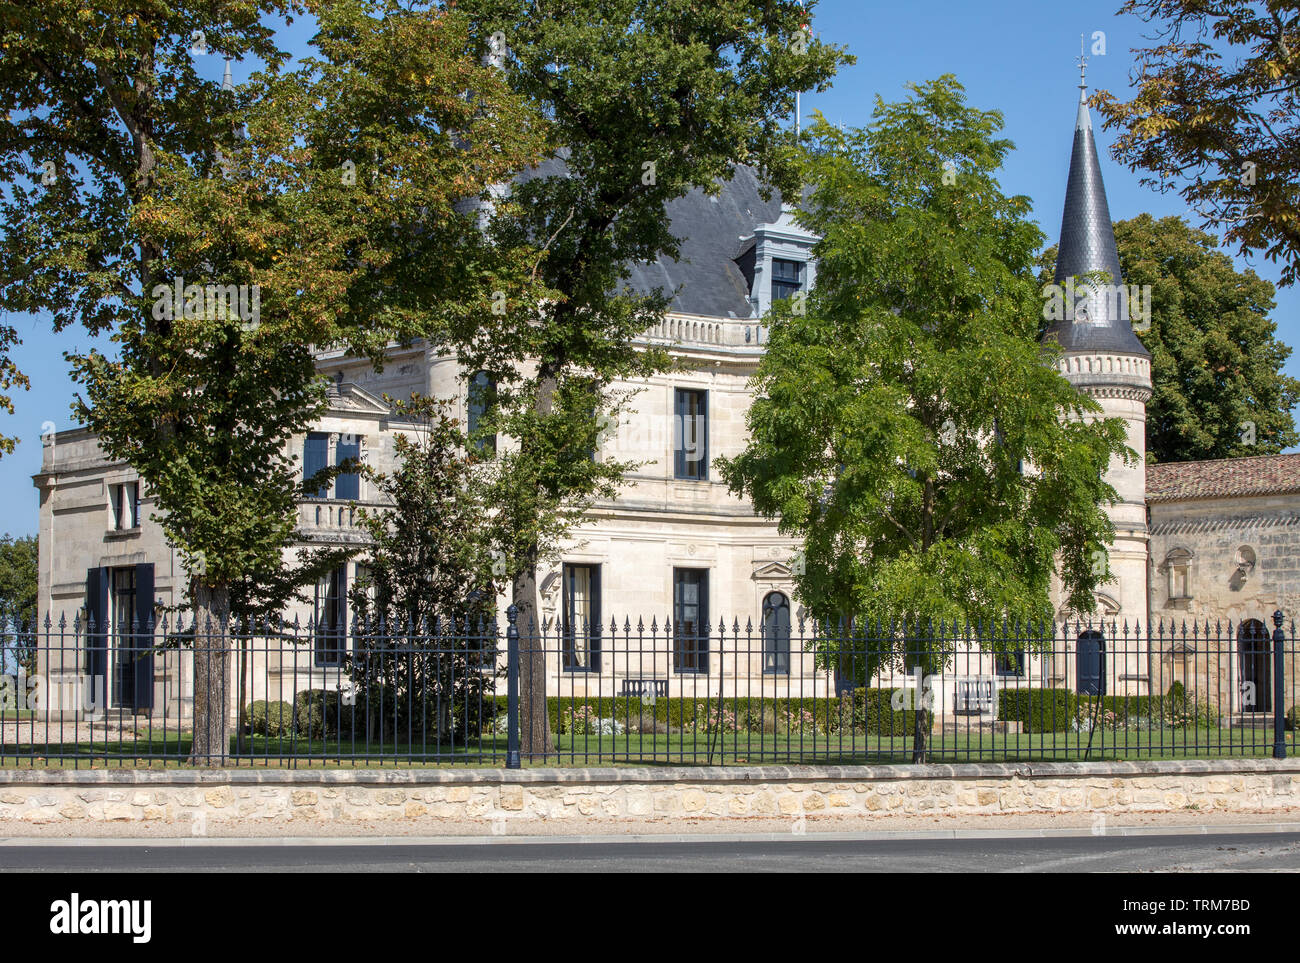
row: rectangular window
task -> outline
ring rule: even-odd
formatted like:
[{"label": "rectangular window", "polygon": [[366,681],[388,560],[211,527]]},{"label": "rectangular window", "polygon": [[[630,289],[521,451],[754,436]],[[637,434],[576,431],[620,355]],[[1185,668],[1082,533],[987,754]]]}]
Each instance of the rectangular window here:
[{"label": "rectangular window", "polygon": [[468,386],[467,431],[472,445],[480,452],[489,455],[494,454],[496,450],[496,435],[486,433],[482,421],[496,403],[496,382],[487,372],[478,371],[470,381]]},{"label": "rectangular window", "polygon": [[315,664],[319,666],[338,666],[342,664],[346,646],[347,628],[346,605],[346,568],[341,566],[319,580],[316,585],[313,616],[314,632]]},{"label": "rectangular window", "polygon": [[112,655],[110,689],[111,707],[116,708],[134,708],[134,674],[133,668],[135,650],[139,647],[135,639],[146,631],[146,627],[135,624],[137,610],[136,583],[136,571],[134,566],[111,569],[110,617],[111,621]]},{"label": "rectangular window", "polygon": [[599,671],[600,639],[600,567],[593,565],[576,565],[564,564],[563,569],[563,667],[570,671]]},{"label": "rectangular window", "polygon": [[704,480],[708,479],[708,453],[707,392],[702,390],[675,389],[674,433],[675,453],[674,475],[677,479]]},{"label": "rectangular window", "polygon": [[803,288],[803,278],[804,264],[798,261],[774,258],[772,262],[772,281],[771,296],[773,301],[779,300],[791,297]]},{"label": "rectangular window", "polygon": [[998,675],[1013,676],[1023,676],[1025,671],[1025,653],[1023,649],[1018,649],[1007,653],[996,653],[995,658],[995,671]]},{"label": "rectangular window", "polygon": [[674,624],[674,670],[678,672],[695,672],[704,673],[708,671],[709,628],[708,613],[708,570],[675,568],[673,572]]},{"label": "rectangular window", "polygon": [[139,482],[130,482],[109,486],[110,502],[112,517],[112,530],[125,531],[140,527],[140,509]]},{"label": "rectangular window", "polygon": [[[349,472],[336,475],[332,482],[321,481],[313,484],[312,480],[316,474],[330,466],[330,433],[312,432],[306,436],[303,458],[304,497],[321,499],[354,500],[360,499],[360,473]],[[359,461],[361,457],[361,436],[350,433],[340,433],[335,441],[333,466],[337,467],[350,460]]]},{"label": "rectangular window", "polygon": [[329,488],[328,483],[318,483],[314,485],[311,480],[319,472],[328,467],[328,457],[329,437],[327,433],[313,432],[307,435],[304,447],[303,468],[304,489],[307,498],[328,498]]}]

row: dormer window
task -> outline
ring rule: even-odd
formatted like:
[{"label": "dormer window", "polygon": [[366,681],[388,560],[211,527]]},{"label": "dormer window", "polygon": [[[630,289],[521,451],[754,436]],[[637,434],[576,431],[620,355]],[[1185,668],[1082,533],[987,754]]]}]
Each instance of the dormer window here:
[{"label": "dormer window", "polygon": [[799,291],[803,289],[804,283],[804,266],[803,262],[793,260],[774,258],[772,262],[772,281],[771,300],[776,301],[792,297]]},{"label": "dormer window", "polygon": [[817,237],[799,225],[792,209],[784,207],[776,222],[756,225],[752,237],[742,238],[736,262],[750,286],[750,299],[753,309],[751,317],[761,319],[768,313],[774,301],[791,298],[814,287],[816,268],[811,256]]}]

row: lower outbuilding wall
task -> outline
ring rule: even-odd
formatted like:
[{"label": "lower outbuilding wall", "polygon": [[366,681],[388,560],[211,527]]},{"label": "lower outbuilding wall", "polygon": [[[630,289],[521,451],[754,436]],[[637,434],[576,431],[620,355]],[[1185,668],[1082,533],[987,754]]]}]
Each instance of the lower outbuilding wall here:
[{"label": "lower outbuilding wall", "polygon": [[508,833],[510,823],[555,823],[579,831],[586,825],[622,818],[640,823],[686,821],[719,825],[754,819],[887,819],[892,816],[1057,813],[1083,815],[1184,811],[1277,812],[1300,808],[1300,761],[1251,760],[1124,763],[1057,763],[815,768],[778,767],[646,769],[418,770],[100,771],[0,770],[0,820],[6,825],[58,826],[71,831],[94,824],[139,824],[154,832],[173,826],[175,835],[218,833],[255,824],[292,826],[365,824],[412,832],[450,822]]}]

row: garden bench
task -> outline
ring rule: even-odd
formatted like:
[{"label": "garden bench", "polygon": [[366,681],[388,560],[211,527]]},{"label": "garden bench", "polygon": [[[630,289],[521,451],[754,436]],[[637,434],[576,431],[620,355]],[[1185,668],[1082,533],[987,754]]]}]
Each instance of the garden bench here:
[{"label": "garden bench", "polygon": [[648,694],[658,697],[668,697],[668,679],[623,679],[620,697],[643,697]]}]

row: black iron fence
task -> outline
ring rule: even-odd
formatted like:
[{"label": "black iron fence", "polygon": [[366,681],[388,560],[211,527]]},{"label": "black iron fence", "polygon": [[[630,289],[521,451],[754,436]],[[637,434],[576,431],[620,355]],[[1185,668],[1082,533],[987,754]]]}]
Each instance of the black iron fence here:
[{"label": "black iron fence", "polygon": [[[512,609],[503,622],[331,626],[264,621],[205,627],[174,623],[100,627],[75,621],[0,628],[0,764],[53,765],[524,765],[938,762],[1285,756],[1298,724],[1295,627],[1283,628],[1283,613],[1232,623],[1160,623],[1153,630],[1084,621],[1025,627],[934,624],[814,624],[769,611],[762,624],[704,626],[641,619],[597,625],[517,626]],[[195,733],[196,704],[214,720]]]}]

